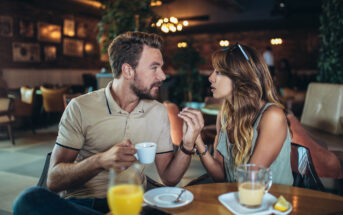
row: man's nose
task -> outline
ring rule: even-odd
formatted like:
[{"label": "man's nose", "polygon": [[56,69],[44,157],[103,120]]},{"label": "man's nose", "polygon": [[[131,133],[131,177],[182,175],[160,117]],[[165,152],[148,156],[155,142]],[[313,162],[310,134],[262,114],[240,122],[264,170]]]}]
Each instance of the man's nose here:
[{"label": "man's nose", "polygon": [[161,68],[159,76],[159,80],[164,81],[166,78],[166,76],[163,70]]}]

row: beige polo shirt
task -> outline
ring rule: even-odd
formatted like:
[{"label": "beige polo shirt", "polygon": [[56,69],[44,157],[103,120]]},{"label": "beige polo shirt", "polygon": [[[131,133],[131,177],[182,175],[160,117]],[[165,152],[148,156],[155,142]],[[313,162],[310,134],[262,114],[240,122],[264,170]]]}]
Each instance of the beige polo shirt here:
[{"label": "beige polo shirt", "polygon": [[[173,151],[172,141],[171,141],[169,120],[166,108],[160,103],[154,100],[141,100],[135,109],[130,113],[122,110],[112,97],[110,90],[112,83],[111,81],[107,87],[75,98],[71,101],[64,112],[59,125],[59,131],[56,143],[63,147],[80,150],[75,162],[80,161],[98,153],[103,152],[125,139],[130,139],[133,144],[141,142],[153,142],[157,143],[157,153],[163,153]],[[108,185],[108,171],[103,171],[78,188],[73,190],[67,190],[64,197],[85,198],[105,198]]]}]

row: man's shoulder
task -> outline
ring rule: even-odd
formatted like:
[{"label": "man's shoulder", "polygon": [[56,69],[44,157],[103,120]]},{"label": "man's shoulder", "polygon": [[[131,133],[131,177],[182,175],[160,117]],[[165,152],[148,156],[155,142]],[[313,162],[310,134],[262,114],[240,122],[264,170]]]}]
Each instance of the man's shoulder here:
[{"label": "man's shoulder", "polygon": [[144,104],[144,109],[151,111],[153,111],[155,113],[165,113],[167,111],[165,106],[161,103],[155,100],[143,100]]},{"label": "man's shoulder", "polygon": [[92,103],[101,100],[105,100],[105,89],[104,88],[91,92],[87,93],[77,97],[76,99],[75,97],[75,102],[80,103],[87,103],[91,102]]}]

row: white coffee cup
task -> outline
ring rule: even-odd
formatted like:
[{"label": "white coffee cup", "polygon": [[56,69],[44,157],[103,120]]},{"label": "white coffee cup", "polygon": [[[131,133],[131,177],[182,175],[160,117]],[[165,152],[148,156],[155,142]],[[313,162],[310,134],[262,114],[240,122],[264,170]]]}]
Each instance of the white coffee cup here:
[{"label": "white coffee cup", "polygon": [[135,148],[137,151],[137,153],[135,155],[136,159],[139,160],[140,163],[145,164],[149,164],[154,162],[156,151],[156,143],[152,142],[141,142],[143,143],[139,143],[135,144]]}]

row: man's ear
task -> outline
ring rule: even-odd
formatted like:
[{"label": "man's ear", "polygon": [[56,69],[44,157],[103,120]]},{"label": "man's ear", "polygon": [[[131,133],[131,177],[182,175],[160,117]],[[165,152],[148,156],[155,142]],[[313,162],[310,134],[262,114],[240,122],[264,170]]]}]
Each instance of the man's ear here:
[{"label": "man's ear", "polygon": [[121,68],[122,70],[122,75],[123,75],[125,79],[132,79],[134,76],[134,70],[128,63],[124,63]]}]

